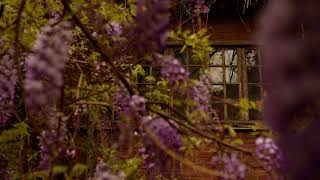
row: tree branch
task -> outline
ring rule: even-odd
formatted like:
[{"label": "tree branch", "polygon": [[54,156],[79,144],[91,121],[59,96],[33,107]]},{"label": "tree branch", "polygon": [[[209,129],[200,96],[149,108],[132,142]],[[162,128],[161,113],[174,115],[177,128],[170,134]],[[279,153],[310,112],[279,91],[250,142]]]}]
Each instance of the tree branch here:
[{"label": "tree branch", "polygon": [[147,106],[147,109],[152,112],[168,120],[170,119],[172,120],[179,125],[180,125],[188,129],[193,133],[203,137],[214,141],[226,147],[239,151],[249,155],[254,155],[254,151],[253,153],[251,150],[235,146],[232,145],[222,141],[216,137],[203,132],[193,127],[192,125],[186,123],[188,123],[187,119],[184,119],[187,121],[182,122],[182,121],[177,119],[173,117],[169,117],[169,116],[156,110],[149,106]]}]

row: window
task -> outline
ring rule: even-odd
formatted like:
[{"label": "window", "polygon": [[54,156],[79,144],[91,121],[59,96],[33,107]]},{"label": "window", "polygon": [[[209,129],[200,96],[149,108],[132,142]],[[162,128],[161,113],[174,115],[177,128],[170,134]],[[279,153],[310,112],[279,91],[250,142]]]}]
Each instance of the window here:
[{"label": "window", "polygon": [[250,110],[247,112],[240,111],[239,104],[240,100],[245,98],[251,101],[257,102],[257,104],[261,104],[263,93],[261,79],[261,70],[262,66],[259,60],[257,48],[223,48],[215,47],[216,51],[210,57],[209,73],[213,83],[214,98],[213,105],[217,110],[220,118],[226,121],[249,120],[258,120],[262,118],[260,112],[256,110]]},{"label": "window", "polygon": [[[260,63],[258,49],[250,46],[242,47],[233,47],[213,46],[214,52],[208,56],[209,63],[203,64],[193,58],[190,50],[180,53],[181,46],[177,45],[170,45],[163,53],[172,55],[179,59],[184,67],[190,74],[190,79],[195,79],[199,77],[201,68],[205,68],[212,82],[213,98],[212,96],[213,106],[216,109],[220,119],[229,122],[260,120],[262,119],[261,111],[255,110],[250,110],[247,112],[240,111],[239,104],[240,100],[245,98],[258,104],[261,104],[264,91],[262,87],[261,69],[263,65]],[[156,77],[160,77],[160,67],[155,66],[145,65],[144,68],[147,74],[151,74]],[[149,84],[142,80],[137,82],[141,89],[151,84]]]}]

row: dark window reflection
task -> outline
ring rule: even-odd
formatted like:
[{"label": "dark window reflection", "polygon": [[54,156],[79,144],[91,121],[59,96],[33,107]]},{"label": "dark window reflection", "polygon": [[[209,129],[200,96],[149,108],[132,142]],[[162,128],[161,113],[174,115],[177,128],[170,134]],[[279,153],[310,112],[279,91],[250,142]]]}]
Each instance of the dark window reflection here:
[{"label": "dark window reflection", "polygon": [[220,120],[223,120],[224,118],[224,104],[222,103],[215,103],[214,105],[213,103],[213,108],[216,110]]},{"label": "dark window reflection", "polygon": [[249,112],[249,119],[252,120],[262,120],[262,113],[260,111],[252,109],[250,109]]},{"label": "dark window reflection", "polygon": [[200,67],[190,67],[189,66],[188,71],[190,74],[190,78],[194,79],[198,79],[200,75]]},{"label": "dark window reflection", "polygon": [[260,100],[261,98],[261,87],[256,85],[250,85],[249,84],[248,89],[249,100]]},{"label": "dark window reflection", "polygon": [[239,85],[237,84],[227,84],[226,86],[226,90],[227,98],[234,99],[239,99]]},{"label": "dark window reflection", "polygon": [[235,120],[240,119],[240,111],[239,107],[237,107],[231,104],[227,104],[228,118],[230,120]]},{"label": "dark window reflection", "polygon": [[250,67],[248,68],[247,69],[248,82],[250,83],[259,83],[260,81],[260,77],[259,68],[257,67]]}]

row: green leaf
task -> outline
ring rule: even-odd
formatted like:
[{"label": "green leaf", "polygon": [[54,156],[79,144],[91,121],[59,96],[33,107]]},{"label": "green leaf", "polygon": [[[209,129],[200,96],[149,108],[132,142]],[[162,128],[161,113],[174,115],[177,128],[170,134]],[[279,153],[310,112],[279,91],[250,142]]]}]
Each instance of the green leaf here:
[{"label": "green leaf", "polygon": [[78,177],[80,176],[86,172],[88,168],[87,166],[83,164],[78,163],[74,165],[70,173],[70,176],[73,177]]},{"label": "green leaf", "polygon": [[140,65],[136,65],[132,71],[133,76],[136,77],[139,75],[144,76],[145,76],[145,72],[142,66]]},{"label": "green leaf", "polygon": [[243,145],[244,143],[242,139],[237,138],[237,139],[232,140],[230,143],[233,145]]},{"label": "green leaf", "polygon": [[147,82],[155,82],[156,81],[155,77],[151,76],[146,76],[145,79]]},{"label": "green leaf", "polygon": [[68,169],[68,167],[66,166],[54,166],[52,170],[53,173],[56,174],[61,174],[65,173]]},{"label": "green leaf", "polygon": [[227,126],[229,133],[231,137],[236,137],[237,135],[236,131],[234,130],[235,129],[230,126]]}]

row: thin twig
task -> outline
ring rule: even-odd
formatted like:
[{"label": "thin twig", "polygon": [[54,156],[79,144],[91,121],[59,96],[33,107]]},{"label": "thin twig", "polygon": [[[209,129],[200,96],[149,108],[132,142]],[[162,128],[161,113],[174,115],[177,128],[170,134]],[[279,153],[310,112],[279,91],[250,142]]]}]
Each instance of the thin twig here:
[{"label": "thin twig", "polygon": [[130,85],[129,83],[121,73],[120,71],[113,63],[109,58],[107,54],[105,53],[106,51],[99,43],[99,42],[92,37],[88,30],[76,15],[76,14],[73,13],[67,1],[65,0],[61,0],[65,10],[71,14],[72,18],[75,23],[82,31],[91,43],[96,51],[100,53],[104,61],[105,61],[110,65],[113,72],[120,80],[128,90],[130,94],[131,95],[135,94],[134,90],[133,89]]}]

